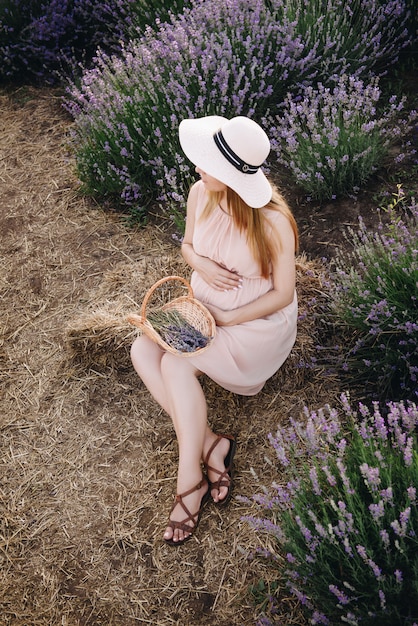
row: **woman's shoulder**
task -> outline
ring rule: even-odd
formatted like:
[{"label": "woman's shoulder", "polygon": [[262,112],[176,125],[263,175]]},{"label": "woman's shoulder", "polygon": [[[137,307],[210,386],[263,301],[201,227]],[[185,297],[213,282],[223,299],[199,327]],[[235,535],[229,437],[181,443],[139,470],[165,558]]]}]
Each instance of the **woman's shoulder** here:
[{"label": "woman's shoulder", "polygon": [[273,189],[273,196],[271,202],[262,209],[265,216],[269,219],[273,221],[278,222],[291,221],[293,216],[289,206],[287,202],[283,196],[275,189]]},{"label": "woman's shoulder", "polygon": [[277,223],[281,223],[285,220],[287,220],[287,212],[282,210],[280,206],[276,204],[269,204],[261,209],[263,214],[270,222]]},{"label": "woman's shoulder", "polygon": [[195,182],[192,185],[190,189],[189,194],[191,194],[195,196],[201,196],[206,194],[205,188],[202,179],[201,181],[200,179]]},{"label": "woman's shoulder", "polygon": [[274,231],[279,232],[283,234],[288,233],[289,235],[293,232],[294,235],[297,229],[294,218],[286,203],[282,206],[276,203],[272,203],[262,209],[265,220],[268,225],[268,227]]},{"label": "woman's shoulder", "polygon": [[195,209],[195,208],[204,206],[207,200],[206,195],[206,191],[203,182],[199,180],[193,183],[189,191],[188,198],[188,206]]}]

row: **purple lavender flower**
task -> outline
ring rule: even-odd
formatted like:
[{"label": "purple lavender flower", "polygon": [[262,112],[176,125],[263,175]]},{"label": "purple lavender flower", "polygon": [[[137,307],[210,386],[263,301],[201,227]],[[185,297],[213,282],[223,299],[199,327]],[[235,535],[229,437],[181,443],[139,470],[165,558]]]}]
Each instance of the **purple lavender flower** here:
[{"label": "purple lavender flower", "polygon": [[394,574],[397,584],[401,584],[403,580],[403,575],[401,571],[397,569],[394,572]]},{"label": "purple lavender flower", "polygon": [[311,619],[311,623],[315,625],[318,624],[322,624],[327,625],[329,624],[329,620],[324,614],[319,611],[315,610],[312,615]]},{"label": "purple lavender flower", "polygon": [[323,466],[322,469],[323,471],[326,476],[328,482],[331,486],[335,487],[337,483],[336,477],[332,474],[328,466]]},{"label": "purple lavender flower", "polygon": [[407,489],[408,498],[410,499],[410,500],[412,504],[416,504],[416,488],[412,486]]},{"label": "purple lavender flower", "polygon": [[336,586],[336,585],[333,584],[329,585],[329,590],[337,597],[339,604],[344,605],[348,604],[350,602],[350,598],[341,590]]},{"label": "purple lavender flower", "polygon": [[382,500],[381,500],[377,503],[373,503],[369,505],[369,509],[371,513],[373,518],[375,521],[379,521],[384,515],[384,505]]},{"label": "purple lavender flower", "polygon": [[372,490],[370,491],[376,492],[381,482],[379,471],[379,467],[370,467],[367,463],[363,463],[359,468],[367,486]]},{"label": "purple lavender flower", "polygon": [[388,548],[390,544],[390,540],[388,532],[386,529],[382,529],[379,533],[383,544],[386,547],[384,548]]},{"label": "purple lavender flower", "polygon": [[319,484],[318,479],[318,475],[316,467],[312,467],[309,473],[312,484],[313,491],[317,496],[321,495],[322,491]]},{"label": "purple lavender flower", "polygon": [[386,606],[386,598],[384,593],[380,588],[379,591],[379,597],[380,603],[382,610],[385,610]]},{"label": "purple lavender flower", "polygon": [[381,497],[383,502],[392,504],[393,502],[393,490],[392,486],[382,489],[379,493],[380,497]]}]

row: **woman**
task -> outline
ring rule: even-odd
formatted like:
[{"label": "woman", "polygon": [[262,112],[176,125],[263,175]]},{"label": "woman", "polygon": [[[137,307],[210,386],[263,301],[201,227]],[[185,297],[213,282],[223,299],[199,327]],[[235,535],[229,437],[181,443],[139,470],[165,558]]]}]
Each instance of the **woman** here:
[{"label": "woman", "polygon": [[[232,494],[232,465],[236,444],[231,435],[216,435],[208,426],[206,401],[198,378],[203,372],[225,389],[243,395],[253,395],[259,392],[267,379],[277,371],[290,353],[296,337],[297,301],[295,290],[295,256],[298,240],[296,223],[284,200],[266,178],[260,167],[270,152],[268,136],[255,121],[240,116],[229,120],[219,116],[182,120],[179,129],[180,143],[186,155],[193,163],[201,179],[191,187],[188,199],[186,227],[182,248],[183,257],[193,270],[191,282],[195,297],[205,304],[217,322],[217,333],[210,347],[199,355],[183,358],[164,351],[144,334],[135,341],[131,351],[133,364],[138,374],[156,400],[172,419],[179,445],[179,461],[176,496],[164,536],[168,545],[179,545],[190,539],[198,524],[203,503],[211,496],[215,504],[225,504]],[[207,476],[202,475],[202,460]]]}]

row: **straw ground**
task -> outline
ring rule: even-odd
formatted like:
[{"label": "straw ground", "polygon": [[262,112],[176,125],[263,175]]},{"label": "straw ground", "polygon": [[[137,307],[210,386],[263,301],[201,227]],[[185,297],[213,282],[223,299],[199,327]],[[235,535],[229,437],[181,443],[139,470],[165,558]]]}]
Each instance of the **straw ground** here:
[{"label": "straw ground", "polygon": [[[221,512],[208,505],[195,538],[183,547],[171,549],[161,539],[174,492],[177,451],[172,426],[133,373],[127,354],[137,330],[125,321],[127,313],[136,312],[147,289],[162,275],[173,274],[189,275],[177,247],[156,223],[141,229],[128,226],[120,214],[105,211],[79,194],[66,142],[71,122],[61,108],[58,92],[24,89],[0,93],[0,221],[2,254],[0,272],[1,445],[0,462],[0,621],[3,626],[188,625],[235,626],[254,623],[257,610],[247,592],[249,586],[276,576],[265,564],[248,558],[255,548],[269,539],[256,536],[241,517],[257,511],[235,499]],[[327,298],[320,260],[298,257],[298,285],[302,316],[297,344],[285,366],[255,398],[240,398],[203,381],[208,396],[210,421],[217,431],[238,433],[235,493],[248,496],[260,491],[259,479],[267,485],[278,479],[266,436],[291,415],[298,418],[305,403],[313,408],[333,399],[338,391],[337,381],[324,381],[297,367],[299,360],[313,355],[319,330],[314,314],[318,302]],[[283,624],[302,624],[296,603],[283,591]],[[302,243],[312,236],[305,222]]]}]

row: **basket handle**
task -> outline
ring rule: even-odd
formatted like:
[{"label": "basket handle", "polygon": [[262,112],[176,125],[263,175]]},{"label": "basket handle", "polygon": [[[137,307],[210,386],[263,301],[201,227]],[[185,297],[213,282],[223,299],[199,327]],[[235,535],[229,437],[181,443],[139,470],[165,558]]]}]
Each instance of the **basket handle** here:
[{"label": "basket handle", "polygon": [[145,296],[143,300],[140,313],[143,319],[146,319],[146,308],[148,303],[154,292],[158,287],[166,282],[172,281],[176,280],[182,282],[187,288],[189,297],[193,297],[193,291],[191,286],[189,282],[184,278],[180,276],[166,276],[157,281],[148,291]]}]

